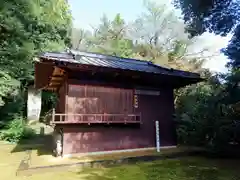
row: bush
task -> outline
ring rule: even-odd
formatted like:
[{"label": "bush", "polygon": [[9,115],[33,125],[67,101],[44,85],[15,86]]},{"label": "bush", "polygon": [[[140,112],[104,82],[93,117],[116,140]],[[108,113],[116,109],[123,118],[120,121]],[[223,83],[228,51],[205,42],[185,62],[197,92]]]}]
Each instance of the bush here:
[{"label": "bush", "polygon": [[23,119],[21,118],[16,118],[8,124],[4,129],[0,131],[0,138],[1,140],[5,140],[11,142],[17,142],[23,139],[28,139],[34,137],[36,133],[35,132],[34,130],[27,126],[27,125]]},{"label": "bush", "polygon": [[178,140],[179,143],[189,145],[204,147],[211,151],[218,152],[227,152],[228,148],[232,149],[232,144],[240,146],[238,143],[240,138],[240,128],[237,118],[235,118],[233,110],[226,102],[226,95],[225,86],[219,82],[214,81],[214,79],[209,79],[208,81],[187,87],[179,91],[178,97],[176,105],[176,117]]}]

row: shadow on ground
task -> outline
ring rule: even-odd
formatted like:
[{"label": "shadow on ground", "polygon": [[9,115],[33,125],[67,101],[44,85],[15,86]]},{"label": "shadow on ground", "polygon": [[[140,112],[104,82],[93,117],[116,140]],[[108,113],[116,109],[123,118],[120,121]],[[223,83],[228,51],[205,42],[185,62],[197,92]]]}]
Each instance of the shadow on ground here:
[{"label": "shadow on ground", "polygon": [[37,150],[37,155],[41,156],[42,155],[51,155],[54,153],[52,152],[53,146],[53,138],[52,134],[46,134],[48,135],[40,134],[29,140],[20,140],[17,144],[12,150],[11,153],[26,151],[31,150]]}]

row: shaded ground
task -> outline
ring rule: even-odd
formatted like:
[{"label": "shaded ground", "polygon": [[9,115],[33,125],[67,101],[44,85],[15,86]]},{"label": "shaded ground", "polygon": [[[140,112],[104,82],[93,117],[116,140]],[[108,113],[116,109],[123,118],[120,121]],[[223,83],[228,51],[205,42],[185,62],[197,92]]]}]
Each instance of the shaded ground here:
[{"label": "shaded ground", "polygon": [[17,147],[21,149],[25,149],[18,145],[4,145],[0,143],[0,179],[3,180],[11,179],[12,180],[23,180],[21,179],[30,180],[40,180],[48,178],[48,179],[55,180],[63,179],[66,180],[74,180],[78,179],[85,180],[108,180],[113,179],[118,180],[156,180],[160,179],[163,180],[187,180],[185,179],[194,180],[235,180],[240,179],[239,171],[240,169],[240,160],[230,160],[226,159],[222,160],[218,159],[210,159],[199,157],[189,157],[173,159],[168,159],[151,162],[139,163],[128,165],[122,165],[116,166],[109,168],[96,168],[86,169],[82,171],[78,168],[65,169],[61,170],[55,170],[51,172],[46,173],[36,174],[27,177],[21,176],[15,176],[16,169],[17,169],[21,160],[25,156],[26,152],[22,151],[13,151]]},{"label": "shaded ground", "polygon": [[25,151],[30,150],[34,150],[38,156],[47,155],[52,155],[53,151],[52,152],[53,146],[53,138],[52,134],[53,132],[53,128],[49,126],[47,126],[42,123],[37,122],[33,121],[29,126],[30,127],[36,131],[36,135],[35,137],[30,139],[31,140],[26,140],[24,139],[19,141],[16,146],[15,145],[11,152],[13,153]]},{"label": "shaded ground", "polygon": [[52,135],[50,134],[48,135],[39,135],[34,138],[30,140],[19,140],[21,141],[17,143],[11,151],[11,153],[23,152],[24,151],[31,150],[35,150],[39,156],[46,155],[52,155],[53,151],[52,152],[53,146],[52,148],[53,144]]}]

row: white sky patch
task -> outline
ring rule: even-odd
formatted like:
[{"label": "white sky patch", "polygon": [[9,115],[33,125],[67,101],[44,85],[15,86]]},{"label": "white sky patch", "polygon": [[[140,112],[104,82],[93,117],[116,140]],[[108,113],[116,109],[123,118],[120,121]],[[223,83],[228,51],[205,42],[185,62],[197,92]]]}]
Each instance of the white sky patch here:
[{"label": "white sky patch", "polygon": [[229,60],[228,59],[224,54],[220,52],[222,48],[226,47],[227,46],[230,39],[231,39],[232,35],[229,35],[225,37],[222,37],[218,35],[213,34],[213,33],[206,32],[200,36],[198,36],[193,39],[194,43],[193,44],[189,49],[189,53],[194,53],[203,52],[196,56],[202,57],[206,59],[205,63],[204,64],[204,68],[208,68],[212,71],[217,72],[226,72],[227,70],[226,65]]}]

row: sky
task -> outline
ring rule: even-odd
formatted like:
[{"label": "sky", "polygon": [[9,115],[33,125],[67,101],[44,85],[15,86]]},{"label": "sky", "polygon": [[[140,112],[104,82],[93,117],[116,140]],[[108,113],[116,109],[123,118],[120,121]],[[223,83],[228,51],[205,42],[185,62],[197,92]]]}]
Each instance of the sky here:
[{"label": "sky", "polygon": [[[118,13],[120,13],[122,17],[126,22],[130,22],[134,20],[144,11],[143,0],[89,0],[85,1],[81,0],[68,0],[72,12],[73,18],[74,27],[91,30],[93,26],[98,25],[103,14],[106,14],[109,19],[111,19]],[[210,50],[203,55],[207,56],[214,53],[216,56],[208,58],[208,59],[204,65],[204,67],[208,68],[213,71],[220,72],[226,72],[227,70],[225,67],[225,65],[228,60],[224,55],[220,53],[220,49],[227,46],[228,42],[231,37],[230,36],[224,37],[217,36],[206,32],[201,36],[197,38],[200,43],[198,43],[197,47],[193,48],[193,51],[198,51],[198,48],[204,47],[208,46]],[[171,0],[161,0],[161,2],[165,1],[165,3],[170,4]],[[176,12],[180,14],[179,10]]]}]

